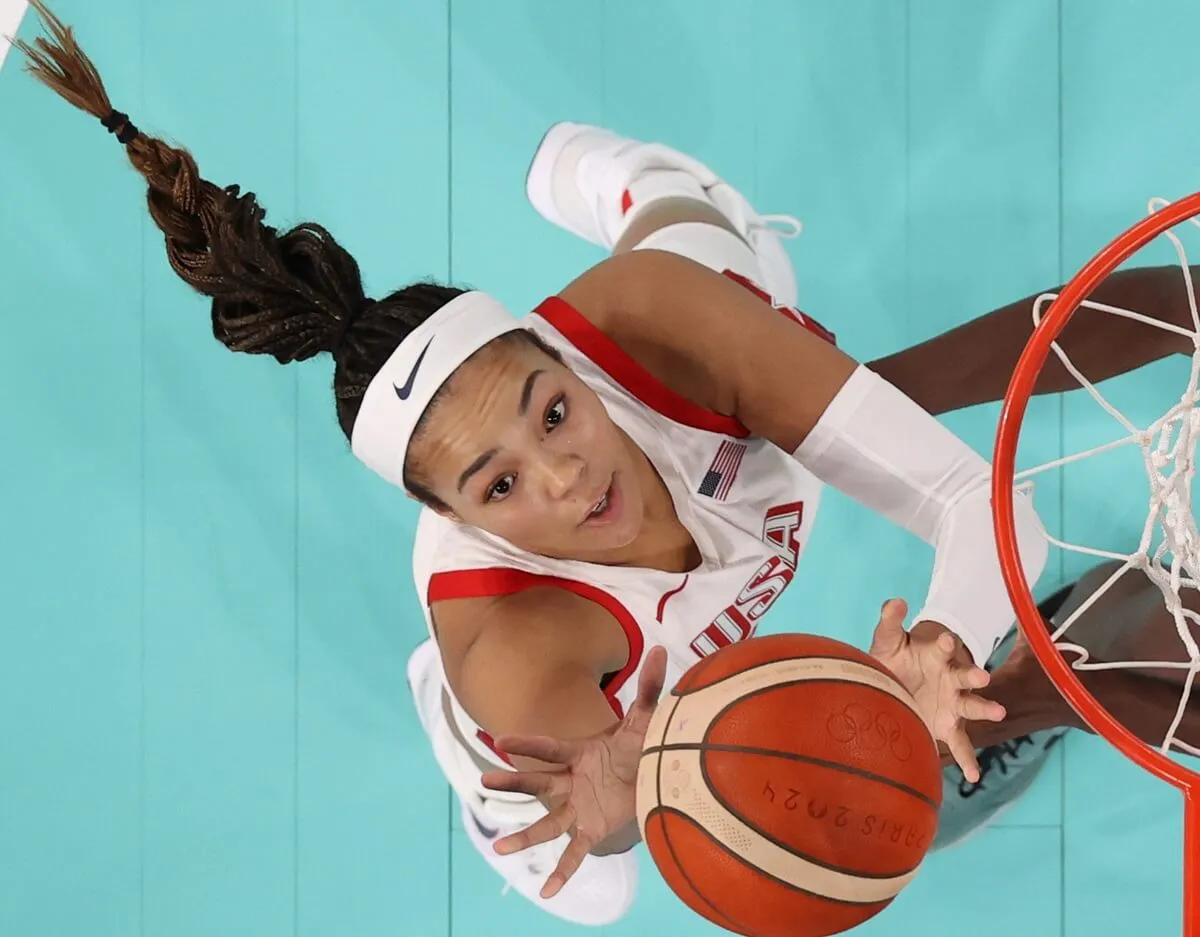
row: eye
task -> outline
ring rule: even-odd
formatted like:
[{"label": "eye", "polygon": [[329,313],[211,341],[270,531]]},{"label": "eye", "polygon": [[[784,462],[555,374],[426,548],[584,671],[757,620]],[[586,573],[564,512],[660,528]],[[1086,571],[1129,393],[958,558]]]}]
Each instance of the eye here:
[{"label": "eye", "polygon": [[564,398],[558,398],[554,403],[547,411],[545,417],[545,424],[548,430],[552,430],[562,423],[565,419],[566,415],[566,404]]},{"label": "eye", "polygon": [[515,482],[516,476],[511,474],[502,477],[493,483],[487,490],[485,494],[485,502],[491,502],[502,500],[510,493]]}]

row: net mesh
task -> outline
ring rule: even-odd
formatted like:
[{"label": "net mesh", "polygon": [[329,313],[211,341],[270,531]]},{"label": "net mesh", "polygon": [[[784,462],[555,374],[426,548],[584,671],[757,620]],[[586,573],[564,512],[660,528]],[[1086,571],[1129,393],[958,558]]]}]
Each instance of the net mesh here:
[{"label": "net mesh", "polygon": [[[1192,508],[1192,485],[1196,472],[1196,451],[1200,433],[1200,319],[1193,280],[1184,244],[1174,231],[1163,232],[1173,247],[1184,281],[1193,326],[1191,330],[1135,311],[1084,299],[1080,307],[1124,317],[1189,338],[1194,348],[1187,383],[1178,401],[1148,426],[1137,426],[1078,369],[1057,341],[1050,346],[1065,368],[1098,405],[1115,420],[1124,434],[1105,444],[1047,462],[1015,475],[1017,486],[1032,492],[1035,475],[1127,446],[1138,446],[1149,487],[1148,513],[1136,551],[1125,554],[1098,549],[1056,538],[1042,527],[1047,541],[1060,549],[1120,563],[1119,567],[1076,609],[1054,628],[1052,638],[1057,649],[1070,659],[1075,670],[1163,669],[1183,672],[1181,696],[1175,716],[1159,747],[1164,754],[1174,750],[1200,757],[1200,750],[1175,737],[1185,714],[1200,667],[1200,614],[1188,607],[1189,590],[1200,596],[1200,532]],[[1159,590],[1187,655],[1187,661],[1094,661],[1088,649],[1070,639],[1072,626],[1123,577],[1136,572],[1144,574]],[[1046,293],[1037,298],[1032,309],[1035,326],[1058,293]],[[1148,211],[1154,214],[1169,203],[1157,197],[1149,202]],[[1200,221],[1193,217],[1189,223],[1200,227]]]}]

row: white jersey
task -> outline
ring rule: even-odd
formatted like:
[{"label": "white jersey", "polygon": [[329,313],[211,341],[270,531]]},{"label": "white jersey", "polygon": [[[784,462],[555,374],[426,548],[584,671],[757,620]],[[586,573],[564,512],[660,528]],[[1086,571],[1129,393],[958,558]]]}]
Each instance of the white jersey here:
[{"label": "white jersey", "polygon": [[[816,515],[823,485],[790,455],[764,439],[753,437],[737,420],[704,409],[666,387],[567,303],[553,296],[527,317],[525,326],[562,354],[564,361],[600,398],[610,418],[642,449],[667,486],[680,519],[700,549],[700,565],[686,573],[603,565],[531,555],[490,534],[449,520],[428,509],[422,510],[413,551],[414,579],[432,636],[429,605],[440,600],[507,594],[547,584],[574,592],[606,608],[622,626],[629,644],[628,663],[618,672],[607,675],[602,687],[618,717],[634,702],[640,667],[648,646],[663,645],[669,653],[667,687],[702,657],[753,634],[757,624],[793,578]],[[481,741],[480,753],[495,759],[490,737],[476,726],[448,692],[464,737]],[[832,341],[832,335],[794,309],[780,311]],[[754,284],[728,273],[752,290]]]}]

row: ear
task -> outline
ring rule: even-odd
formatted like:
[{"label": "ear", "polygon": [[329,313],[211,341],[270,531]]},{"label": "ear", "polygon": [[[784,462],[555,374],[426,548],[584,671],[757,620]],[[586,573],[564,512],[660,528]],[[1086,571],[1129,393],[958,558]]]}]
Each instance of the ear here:
[{"label": "ear", "polygon": [[461,523],[461,519],[451,508],[444,506],[430,506],[431,510],[440,516],[456,523]]},{"label": "ear", "polygon": [[405,496],[411,500],[416,501],[424,506],[428,507],[440,516],[455,522],[461,522],[459,516],[449,508],[445,506],[429,505],[413,494],[405,490]]}]

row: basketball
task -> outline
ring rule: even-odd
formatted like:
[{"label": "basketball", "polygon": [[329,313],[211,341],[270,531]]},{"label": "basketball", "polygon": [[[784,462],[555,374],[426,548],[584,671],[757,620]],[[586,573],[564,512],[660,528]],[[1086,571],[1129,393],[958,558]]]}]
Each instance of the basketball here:
[{"label": "basketball", "polygon": [[670,888],[693,910],[719,926],[748,937],[819,937],[843,932],[880,913],[915,876],[935,834],[942,787],[940,761],[934,740],[905,688],[867,653],[833,639],[800,634],[757,637],[726,647],[692,667],[657,707],[646,737],[637,779],[637,815],[644,841]]}]

